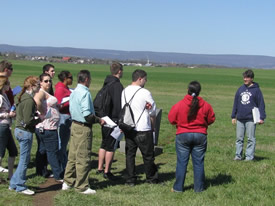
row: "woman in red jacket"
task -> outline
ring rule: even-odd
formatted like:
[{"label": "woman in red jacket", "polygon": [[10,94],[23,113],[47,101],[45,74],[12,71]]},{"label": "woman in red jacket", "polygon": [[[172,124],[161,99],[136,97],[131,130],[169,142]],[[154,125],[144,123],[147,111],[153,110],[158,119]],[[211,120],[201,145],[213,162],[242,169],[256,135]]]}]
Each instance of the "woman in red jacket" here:
[{"label": "woman in red jacket", "polygon": [[168,115],[168,118],[171,124],[176,125],[177,129],[176,136],[177,167],[176,170],[176,180],[172,189],[172,191],[177,192],[182,192],[184,184],[190,153],[191,153],[194,172],[194,188],[195,192],[199,192],[203,191],[204,187],[205,176],[204,169],[204,159],[207,146],[207,131],[208,125],[212,124],[215,120],[215,115],[213,110],[210,104],[203,100],[199,95],[201,88],[200,82],[195,81],[189,82],[188,90],[188,94],[180,101],[172,107]]},{"label": "woman in red jacket", "polygon": [[[72,85],[73,79],[72,74],[68,71],[62,71],[58,76],[60,82],[58,82],[55,86],[55,91],[54,95],[57,99],[58,100],[58,104],[60,104],[60,117],[59,132],[59,136],[61,141],[60,158],[62,166],[62,169],[65,170],[68,158],[67,157],[67,146],[69,141],[70,135],[70,131],[71,123],[72,123],[70,114],[69,109],[69,103],[68,99],[70,95],[72,93],[71,92],[68,86]],[[67,99],[66,101],[63,100]]]}]

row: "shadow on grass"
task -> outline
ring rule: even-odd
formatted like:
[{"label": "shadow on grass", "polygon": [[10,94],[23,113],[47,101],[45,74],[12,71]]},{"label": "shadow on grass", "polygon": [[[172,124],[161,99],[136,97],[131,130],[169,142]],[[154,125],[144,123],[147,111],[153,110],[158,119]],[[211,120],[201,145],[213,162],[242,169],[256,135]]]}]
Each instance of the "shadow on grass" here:
[{"label": "shadow on grass", "polygon": [[55,183],[57,184],[50,185],[46,187],[42,188],[38,187],[31,187],[36,190],[35,191],[38,195],[38,193],[42,193],[52,191],[56,191],[61,190],[62,186],[63,185],[59,183]]},{"label": "shadow on grass", "polygon": [[[206,178],[205,183],[205,191],[208,187],[212,186],[216,186],[220,185],[227,184],[231,183],[233,180],[231,175],[222,174],[218,174],[217,176],[210,178]],[[184,186],[184,191],[193,189],[194,188],[194,184],[190,184],[192,185],[189,185],[185,187]]]},{"label": "shadow on grass", "polygon": [[[115,178],[114,180],[109,180],[99,181],[98,179],[94,178],[89,178],[89,181],[90,185],[93,185],[97,188],[95,189],[101,189],[106,188],[109,186],[121,185],[125,185],[126,181],[126,176],[125,178],[126,170],[127,169],[124,169],[118,172],[114,172]],[[136,173],[137,179],[135,185],[143,184],[146,183],[146,179],[143,179],[142,175],[145,171],[144,170],[144,164],[140,164],[136,166]],[[172,179],[175,177],[175,172],[168,172],[166,173],[159,173],[159,183],[163,183]],[[159,167],[164,164],[157,164],[158,169]]]},{"label": "shadow on grass", "polygon": [[268,157],[254,156],[254,161],[261,161],[266,159],[270,159]]}]

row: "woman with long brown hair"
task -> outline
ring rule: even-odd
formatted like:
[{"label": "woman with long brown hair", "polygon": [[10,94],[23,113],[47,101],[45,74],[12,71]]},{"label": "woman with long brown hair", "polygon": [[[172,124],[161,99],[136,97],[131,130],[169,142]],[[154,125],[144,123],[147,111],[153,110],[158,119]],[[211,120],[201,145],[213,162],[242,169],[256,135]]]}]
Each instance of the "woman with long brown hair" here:
[{"label": "woman with long brown hair", "polygon": [[208,125],[212,124],[215,120],[215,115],[211,105],[204,100],[199,96],[201,89],[201,84],[197,81],[191,81],[188,86],[188,94],[180,101],[172,107],[168,115],[168,118],[171,124],[176,125],[177,128],[176,137],[177,167],[176,168],[176,180],[172,189],[173,192],[182,192],[184,184],[189,158],[191,153],[193,166],[194,174],[194,188],[195,192],[200,192],[204,190],[205,173],[204,172],[204,159],[207,146],[207,131]]},{"label": "woman with long brown hair", "polygon": [[16,127],[14,132],[15,136],[19,143],[20,149],[20,156],[19,163],[16,170],[11,179],[9,189],[27,195],[33,195],[34,191],[28,189],[25,184],[26,180],[26,173],[28,164],[30,160],[31,147],[32,147],[33,134],[35,130],[35,125],[41,121],[36,114],[37,109],[36,104],[33,98],[34,94],[38,92],[40,87],[39,78],[32,76],[30,76],[25,79],[23,88],[21,93],[18,98],[18,102],[16,120]]}]

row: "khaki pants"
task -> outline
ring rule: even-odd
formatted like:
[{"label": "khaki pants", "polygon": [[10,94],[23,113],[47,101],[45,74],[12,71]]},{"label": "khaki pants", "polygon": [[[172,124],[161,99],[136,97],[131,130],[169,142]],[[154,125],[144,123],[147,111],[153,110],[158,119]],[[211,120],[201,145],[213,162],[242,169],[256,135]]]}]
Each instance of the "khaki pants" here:
[{"label": "khaki pants", "polygon": [[74,187],[78,192],[82,192],[89,188],[88,176],[90,169],[91,150],[92,144],[92,129],[86,126],[79,125],[73,122],[71,128],[71,133],[69,151],[68,160],[64,176],[64,180],[70,187]]}]

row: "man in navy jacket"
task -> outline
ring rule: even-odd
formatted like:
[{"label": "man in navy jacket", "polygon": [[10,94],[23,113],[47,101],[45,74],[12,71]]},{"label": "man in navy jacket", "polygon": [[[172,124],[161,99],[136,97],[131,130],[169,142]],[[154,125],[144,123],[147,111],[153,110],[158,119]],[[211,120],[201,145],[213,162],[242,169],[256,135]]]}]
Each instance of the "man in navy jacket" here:
[{"label": "man in navy jacket", "polygon": [[254,155],[256,143],[255,133],[256,127],[253,120],[252,110],[255,106],[259,109],[260,115],[260,119],[259,124],[263,124],[266,117],[265,109],[265,105],[263,96],[258,84],[253,81],[254,77],[253,71],[249,69],[243,73],[243,77],[244,83],[237,91],[235,95],[235,98],[231,117],[233,125],[237,124],[236,152],[234,160],[242,160],[242,155],[243,145],[245,133],[247,134],[248,138],[247,146],[245,156],[245,160],[249,161],[254,159]]}]

